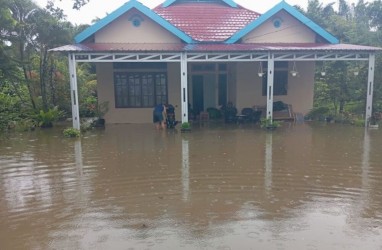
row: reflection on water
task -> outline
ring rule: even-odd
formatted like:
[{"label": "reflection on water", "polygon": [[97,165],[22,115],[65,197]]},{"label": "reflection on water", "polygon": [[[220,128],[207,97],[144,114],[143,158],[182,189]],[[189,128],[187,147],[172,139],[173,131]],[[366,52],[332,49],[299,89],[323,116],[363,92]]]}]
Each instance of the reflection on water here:
[{"label": "reflection on water", "polygon": [[273,149],[272,145],[273,139],[273,133],[268,133],[266,134],[265,151],[265,182],[264,180],[265,185],[265,189],[266,191],[270,191],[272,186],[272,154]]},{"label": "reflection on water", "polygon": [[121,125],[109,126],[104,130],[95,130],[80,139],[67,139],[62,137],[61,128],[22,134],[14,134],[1,138],[0,147],[0,249],[382,249],[382,153],[382,131],[330,124],[317,124],[287,125],[272,132],[264,131],[251,125],[225,126],[212,124],[202,127],[195,126],[192,132],[184,134],[174,131],[157,131],[150,125]]},{"label": "reflection on water", "polygon": [[183,194],[183,200],[185,201],[189,200],[189,169],[190,165],[189,160],[189,144],[187,139],[183,138],[182,139],[182,174]]}]

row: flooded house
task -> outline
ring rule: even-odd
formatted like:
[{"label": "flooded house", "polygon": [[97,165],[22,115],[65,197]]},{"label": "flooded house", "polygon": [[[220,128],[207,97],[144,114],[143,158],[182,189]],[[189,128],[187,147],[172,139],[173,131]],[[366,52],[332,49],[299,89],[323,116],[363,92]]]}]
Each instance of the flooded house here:
[{"label": "flooded house", "polygon": [[176,108],[176,117],[184,123],[210,108],[219,109],[230,103],[240,112],[243,108],[261,109],[264,117],[275,119],[274,102],[284,103],[287,110],[286,118],[294,119],[296,113],[303,117],[313,106],[314,83],[316,66],[326,61],[365,61],[369,63],[367,96],[366,119],[371,118],[374,76],[375,53],[380,48],[348,44],[341,44],[339,40],[286,2],[282,1],[265,13],[261,14],[238,5],[232,0],[167,0],[152,9],[135,0],[131,0],[123,5],[76,36],[74,44],[64,46],[51,50],[68,53],[71,79],[73,126],[78,129],[80,125],[79,119],[76,71],[76,63],[87,62],[96,64],[99,101],[109,105],[105,118],[107,123],[150,123],[152,119],[152,108],[158,103],[171,103]]}]

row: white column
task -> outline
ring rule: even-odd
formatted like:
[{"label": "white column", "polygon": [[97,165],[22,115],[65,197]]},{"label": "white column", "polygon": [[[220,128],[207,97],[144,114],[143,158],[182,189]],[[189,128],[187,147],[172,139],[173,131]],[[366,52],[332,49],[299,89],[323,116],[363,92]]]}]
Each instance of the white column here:
[{"label": "white column", "polygon": [[273,97],[274,73],[274,55],[270,53],[269,52],[268,59],[268,67],[267,78],[267,104],[266,113],[267,111],[266,118],[269,119],[273,120]]},{"label": "white column", "polygon": [[182,123],[187,122],[188,122],[188,96],[187,69],[187,62],[186,53],[182,53],[181,56],[181,63],[180,61],[181,69],[181,105]]},{"label": "white column", "polygon": [[365,127],[368,127],[370,119],[372,115],[372,108],[373,96],[374,82],[375,54],[369,54],[369,59],[368,76],[367,95],[366,110],[365,123]]},{"label": "white column", "polygon": [[80,120],[79,114],[78,93],[77,81],[76,70],[76,65],[75,58],[74,54],[69,54],[69,64],[70,82],[71,100],[72,108],[72,112],[73,128],[80,130]]}]

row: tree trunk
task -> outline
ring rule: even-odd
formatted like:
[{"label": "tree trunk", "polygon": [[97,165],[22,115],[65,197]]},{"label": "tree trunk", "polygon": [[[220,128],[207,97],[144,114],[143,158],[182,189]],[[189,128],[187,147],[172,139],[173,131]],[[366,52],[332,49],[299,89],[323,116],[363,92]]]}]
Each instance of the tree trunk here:
[{"label": "tree trunk", "polygon": [[49,84],[51,95],[51,99],[53,106],[57,106],[56,87],[56,80],[55,76],[54,61],[52,60],[50,60],[49,71]]},{"label": "tree trunk", "polygon": [[342,99],[341,99],[339,103],[339,114],[342,114],[344,112],[344,108],[346,101]]},{"label": "tree trunk", "polygon": [[46,87],[47,69],[47,51],[46,49],[42,47],[41,49],[40,62],[40,85],[42,100],[43,109],[45,112],[48,111],[48,103],[47,98]]},{"label": "tree trunk", "polygon": [[30,76],[28,76],[28,71],[25,64],[25,60],[24,45],[23,41],[19,41],[19,47],[20,57],[22,65],[23,72],[26,85],[28,90],[31,103],[34,110],[36,109],[36,105],[34,100],[32,86],[31,88]]},{"label": "tree trunk", "polygon": [[33,109],[36,109],[36,105],[34,100],[33,93],[30,81],[30,77],[28,77],[28,72],[24,64],[23,63],[23,67],[22,65],[24,75],[25,83],[26,83],[29,94],[30,99]]}]

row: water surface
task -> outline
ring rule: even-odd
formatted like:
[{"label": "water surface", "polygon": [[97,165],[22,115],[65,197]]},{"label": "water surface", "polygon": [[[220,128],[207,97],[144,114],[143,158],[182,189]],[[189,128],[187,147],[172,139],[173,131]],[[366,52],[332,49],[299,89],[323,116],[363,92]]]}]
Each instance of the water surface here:
[{"label": "water surface", "polygon": [[214,125],[194,126],[193,131],[185,134],[175,131],[158,131],[149,125],[110,125],[104,130],[93,130],[80,139],[67,139],[62,136],[62,128],[24,133],[14,133],[0,138],[0,249],[259,249],[382,249],[382,130],[365,130],[361,128],[332,124],[287,124],[273,132],[267,132],[253,125]]}]

